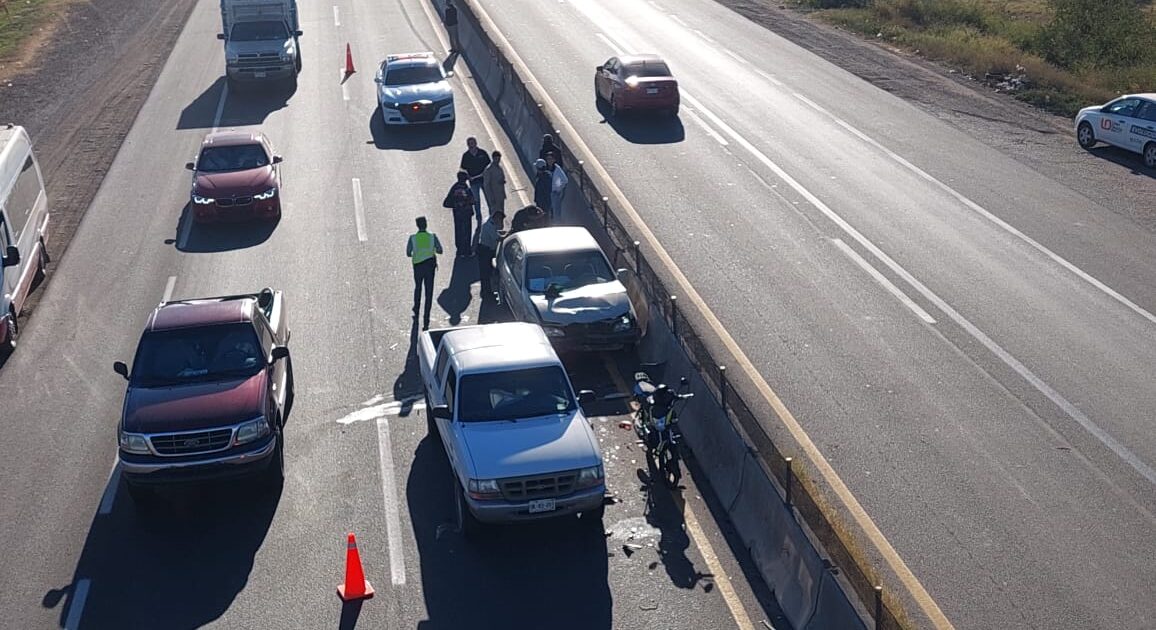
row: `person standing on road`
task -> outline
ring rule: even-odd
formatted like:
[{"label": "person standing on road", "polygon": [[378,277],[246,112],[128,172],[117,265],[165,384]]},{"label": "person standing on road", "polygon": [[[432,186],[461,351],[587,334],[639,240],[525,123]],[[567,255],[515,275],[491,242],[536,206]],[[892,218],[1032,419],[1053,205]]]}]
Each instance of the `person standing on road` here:
[{"label": "person standing on road", "polygon": [[423,215],[416,218],[417,232],[409,237],[406,248],[406,254],[411,260],[414,276],[413,313],[415,324],[418,317],[422,293],[424,287],[425,301],[423,324],[423,330],[428,330],[433,299],[433,287],[437,266],[437,256],[443,253],[442,245],[435,234],[427,231],[427,219]]},{"label": "person standing on road", "polygon": [[458,30],[458,12],[452,0],[446,0],[443,19],[450,42],[450,53],[461,53]]},{"label": "person standing on road", "polygon": [[565,172],[558,157],[559,154],[552,153],[548,153],[546,158],[547,169],[551,174],[551,222],[557,223],[561,215],[565,190],[568,184],[568,177]]},{"label": "person standing on road", "polygon": [[543,138],[539,154],[539,159],[546,159],[548,155],[552,153],[555,154],[557,160],[561,161],[562,149],[554,143],[553,135],[547,133],[543,135]]},{"label": "person standing on road", "polygon": [[474,215],[479,226],[482,222],[481,215],[481,197],[484,171],[491,161],[489,154],[485,151],[479,148],[475,137],[468,137],[467,142],[467,150],[463,153],[459,167],[468,173],[470,187],[474,196]]},{"label": "person standing on road", "polygon": [[474,213],[475,198],[469,183],[469,176],[465,170],[459,170],[457,176],[457,182],[451,186],[443,202],[443,206],[452,210],[455,228],[455,248],[457,257],[467,257],[472,255],[472,230],[471,219]]},{"label": "person standing on road", "polygon": [[551,198],[552,196],[553,174],[548,168],[546,160],[539,159],[534,162],[535,167],[534,186],[534,203],[545,212],[548,216],[552,216]]},{"label": "person standing on road", "polygon": [[504,213],[504,205],[506,198],[506,177],[501,162],[502,154],[496,150],[491,153],[491,161],[484,171],[482,188],[486,200],[488,216],[500,211]]},{"label": "person standing on road", "polygon": [[499,209],[494,211],[481,227],[477,251],[477,257],[479,265],[480,292],[479,296],[482,302],[488,302],[496,303],[492,280],[495,269],[494,260],[499,242],[503,236],[502,231],[504,223],[504,211]]}]

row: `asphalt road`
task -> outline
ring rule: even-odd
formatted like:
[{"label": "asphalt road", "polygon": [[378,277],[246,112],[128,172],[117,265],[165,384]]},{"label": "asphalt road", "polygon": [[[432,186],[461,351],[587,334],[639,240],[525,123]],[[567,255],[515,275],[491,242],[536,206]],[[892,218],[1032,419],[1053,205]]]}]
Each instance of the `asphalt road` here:
[{"label": "asphalt road", "polygon": [[[0,626],[26,628],[354,627],[499,628],[542,625],[579,628],[733,628],[739,619],[780,621],[766,587],[747,585],[751,569],[691,476],[681,491],[648,494],[643,462],[628,431],[620,430],[620,374],[635,368],[628,357],[568,358],[576,384],[611,397],[591,410],[606,454],[609,484],[618,501],[607,509],[604,532],[565,523],[497,532],[488,544],[468,547],[453,529],[449,470],[425,435],[424,411],[407,402],[418,390],[410,313],[411,279],[403,243],[415,216],[426,213],[446,243],[451,232],[448,212],[439,207],[468,135],[478,135],[484,148],[508,147],[486,131],[497,126],[458,89],[458,124],[451,130],[384,131],[374,117],[373,67],[386,52],[443,50],[421,1],[302,3],[304,71],[296,92],[225,94],[216,2],[199,2],[33,316],[24,324],[20,349],[0,371],[0,392],[8,435],[2,447],[0,544],[7,550],[0,571]],[[113,360],[130,360],[145,317],[167,291],[176,298],[252,291],[266,285],[287,290],[296,383],[295,406],[287,422],[287,480],[279,496],[261,495],[245,484],[209,486],[171,495],[164,511],[150,518],[139,515],[112,470],[124,383],[111,369]],[[188,173],[182,169],[209,128],[260,127],[284,156],[284,218],[275,226],[194,227],[187,219]],[[501,312],[480,312],[471,288],[475,262],[446,260],[438,278],[436,326],[500,318]],[[376,599],[343,609],[333,590],[342,577],[346,532],[355,532]],[[353,50],[359,72],[339,83],[346,42]]]},{"label": "asphalt road", "polygon": [[[1153,234],[1067,185],[1064,172],[1037,171],[711,2],[693,0],[542,2],[483,0],[482,4],[722,322],[805,428],[950,619],[962,628],[1068,627],[1138,628],[1156,625],[1149,558],[1156,557],[1156,442],[1151,431],[1156,356]],[[623,52],[658,52],[668,59],[683,87],[683,112],[678,120],[612,119],[595,105],[593,67]],[[1072,141],[1073,154],[1120,172],[1120,186],[1156,188],[1150,177],[1136,177],[1129,167],[1080,152]]]}]

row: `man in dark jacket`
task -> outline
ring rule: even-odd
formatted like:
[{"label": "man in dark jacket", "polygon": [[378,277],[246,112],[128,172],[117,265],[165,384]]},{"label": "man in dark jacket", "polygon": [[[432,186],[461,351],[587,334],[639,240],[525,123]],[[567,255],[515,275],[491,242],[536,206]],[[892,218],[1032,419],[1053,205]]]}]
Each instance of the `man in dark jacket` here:
[{"label": "man in dark jacket", "polygon": [[535,160],[534,193],[534,203],[549,215],[551,215],[551,204],[553,173],[549,170],[546,160],[542,159]]},{"label": "man in dark jacket", "polygon": [[474,197],[474,215],[479,226],[482,222],[481,213],[481,204],[482,188],[485,170],[491,161],[491,157],[486,151],[479,148],[475,137],[468,137],[467,142],[467,150],[463,153],[459,167],[468,173],[470,186]]},{"label": "man in dark jacket", "polygon": [[544,134],[539,154],[539,159],[546,159],[550,153],[555,153],[555,159],[560,162],[562,158],[562,149],[554,143],[553,135],[549,134]]},{"label": "man in dark jacket", "polygon": [[548,227],[548,222],[546,213],[538,206],[531,204],[517,211],[514,216],[511,225],[510,234],[524,230]]},{"label": "man in dark jacket", "polygon": [[447,0],[444,12],[443,22],[450,40],[450,53],[461,53],[458,32],[458,12],[452,0]]},{"label": "man in dark jacket", "polygon": [[455,228],[455,240],[456,256],[461,257],[467,257],[472,255],[472,228],[471,221],[475,200],[470,186],[468,173],[464,170],[459,170],[457,176],[457,182],[451,186],[443,202],[443,206],[452,210]]}]

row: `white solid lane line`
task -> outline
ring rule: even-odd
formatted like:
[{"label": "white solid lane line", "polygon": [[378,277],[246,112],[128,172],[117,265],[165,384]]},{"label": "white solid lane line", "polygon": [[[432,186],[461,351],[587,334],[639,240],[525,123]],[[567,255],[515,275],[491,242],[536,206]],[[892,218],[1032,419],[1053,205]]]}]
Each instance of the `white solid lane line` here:
[{"label": "white solid lane line", "polygon": [[694,510],[688,501],[683,514],[686,528],[690,537],[698,548],[710,572],[714,576],[713,580],[730,611],[733,619],[740,630],[753,630],[755,627],[745,608],[741,603],[735,591],[727,574],[718,559],[714,551],[713,546],[701,527]]},{"label": "white solid lane line", "polygon": [[167,280],[162,298],[162,302],[169,302],[172,296],[177,276],[170,276]]},{"label": "white solid lane line", "polygon": [[395,481],[395,471],[390,439],[388,417],[379,417],[376,423],[378,439],[383,497],[386,519],[387,534],[392,584],[397,585],[404,585],[406,580],[398,502]]},{"label": "white solid lane line", "polygon": [[359,178],[352,178],[355,219],[358,238],[359,242],[366,242],[367,238],[366,223],[362,190],[361,183]]},{"label": "white solid lane line", "polygon": [[863,269],[882,286],[924,321],[929,324],[935,324],[936,320],[909,297],[900,289],[844,242],[837,238],[831,241],[850,259]]},{"label": "white solid lane line", "polygon": [[215,132],[219,130],[228,94],[228,82],[226,81],[222,86],[222,87],[214,116],[212,131]]},{"label": "white solid lane line", "polygon": [[334,7],[333,5],[334,24],[337,28],[341,26],[339,12],[339,8],[335,5]]},{"label": "white solid lane line", "polygon": [[691,27],[677,15],[672,13],[668,14],[671,20],[675,22],[681,26],[688,29]]},{"label": "white solid lane line", "polygon": [[741,63],[745,65],[749,65],[749,62],[743,57],[726,48],[720,49],[726,54]]},{"label": "white solid lane line", "polygon": [[684,107],[682,111],[701,127],[722,146],[728,146],[730,143],[706,123],[694,110]]},{"label": "white solid lane line", "polygon": [[1156,316],[1128,299],[1086,272],[993,214],[972,200],[918,167],[851,125],[840,119],[813,101],[798,93],[792,95],[830,118],[837,124],[922,178],[936,186],[1002,229],[1018,238],[1080,278],[1150,322],[1156,323]]},{"label": "white solid lane line", "polygon": [[91,580],[86,578],[77,581],[73,588],[69,601],[69,610],[68,615],[63,626],[64,630],[77,630],[79,627],[87,597],[90,589]]}]

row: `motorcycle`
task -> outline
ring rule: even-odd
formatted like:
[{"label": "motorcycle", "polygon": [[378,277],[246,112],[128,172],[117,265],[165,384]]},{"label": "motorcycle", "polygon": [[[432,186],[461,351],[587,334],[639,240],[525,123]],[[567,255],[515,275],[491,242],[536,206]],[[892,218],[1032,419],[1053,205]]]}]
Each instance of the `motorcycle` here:
[{"label": "motorcycle", "polygon": [[681,478],[679,445],[683,436],[678,428],[679,414],[675,404],[692,398],[694,394],[686,391],[689,387],[689,381],[684,377],[680,379],[680,391],[674,391],[662,383],[655,385],[645,372],[636,372],[633,392],[636,405],[633,421],[633,427],[638,438],[643,444],[646,451],[648,470],[659,473],[670,487],[677,487]]}]

